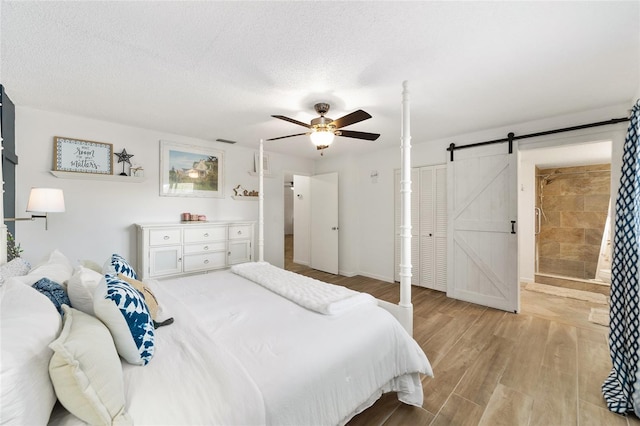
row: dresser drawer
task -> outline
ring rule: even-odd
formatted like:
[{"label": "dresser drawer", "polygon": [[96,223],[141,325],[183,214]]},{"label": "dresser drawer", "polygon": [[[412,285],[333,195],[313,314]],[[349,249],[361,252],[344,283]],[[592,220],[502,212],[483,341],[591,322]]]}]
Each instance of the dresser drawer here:
[{"label": "dresser drawer", "polygon": [[183,272],[190,272],[210,269],[221,268],[225,267],[227,254],[226,251],[198,254],[183,255]]},{"label": "dresser drawer", "polygon": [[251,237],[251,225],[233,225],[229,227],[229,240],[236,239],[245,239]]},{"label": "dresser drawer", "polygon": [[181,243],[181,228],[167,228],[165,229],[153,229],[149,230],[149,245],[152,246],[164,245],[179,244]]},{"label": "dresser drawer", "polygon": [[222,251],[226,251],[226,244],[225,240],[220,242],[214,242],[206,243],[192,244],[184,245],[183,252],[185,254],[204,253],[209,252]]},{"label": "dresser drawer", "polygon": [[206,228],[202,227],[194,228],[191,229],[187,228],[184,229],[184,243],[189,243],[204,242],[226,240],[226,231],[228,229],[224,226],[219,226],[217,227],[210,227]]}]

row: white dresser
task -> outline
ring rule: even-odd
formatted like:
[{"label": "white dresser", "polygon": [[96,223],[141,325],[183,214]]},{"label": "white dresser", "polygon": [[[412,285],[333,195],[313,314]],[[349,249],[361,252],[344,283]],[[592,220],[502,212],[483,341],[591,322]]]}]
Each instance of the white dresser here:
[{"label": "white dresser", "polygon": [[234,264],[252,261],[254,230],[254,222],[246,221],[235,221],[233,222],[197,222],[136,224],[137,231],[138,263],[136,271],[141,279],[167,277],[208,271],[228,267]]}]

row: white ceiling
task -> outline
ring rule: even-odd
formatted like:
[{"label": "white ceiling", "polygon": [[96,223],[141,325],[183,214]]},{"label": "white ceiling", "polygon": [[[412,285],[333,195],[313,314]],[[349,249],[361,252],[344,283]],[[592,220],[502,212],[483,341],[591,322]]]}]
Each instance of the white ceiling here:
[{"label": "white ceiling", "polygon": [[[210,140],[223,137],[253,148],[260,139],[304,132],[305,128],[269,117],[276,113],[307,122],[316,116],[312,105],[322,100],[333,105],[328,116],[335,119],[359,108],[369,112],[373,118],[346,128],[383,134],[375,143],[340,137],[324,156],[335,156],[399,144],[402,80],[410,81],[413,143],[565,114],[630,102],[640,87],[640,2],[277,2],[13,2],[1,1],[1,80],[16,105],[59,111]],[[316,158],[319,156],[305,136],[270,142],[266,150]]]}]

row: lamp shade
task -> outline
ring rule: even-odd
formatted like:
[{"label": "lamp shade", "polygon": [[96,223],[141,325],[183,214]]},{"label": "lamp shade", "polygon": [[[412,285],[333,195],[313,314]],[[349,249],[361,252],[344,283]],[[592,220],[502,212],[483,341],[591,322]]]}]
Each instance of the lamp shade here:
[{"label": "lamp shade", "polygon": [[323,129],[319,129],[314,131],[310,134],[310,138],[312,142],[315,146],[330,146],[333,141],[334,137],[334,133],[331,131]]},{"label": "lamp shade", "polygon": [[65,208],[64,197],[62,189],[50,188],[32,188],[30,192],[29,198],[26,210],[28,212],[43,212],[47,213],[52,212],[64,212]]}]

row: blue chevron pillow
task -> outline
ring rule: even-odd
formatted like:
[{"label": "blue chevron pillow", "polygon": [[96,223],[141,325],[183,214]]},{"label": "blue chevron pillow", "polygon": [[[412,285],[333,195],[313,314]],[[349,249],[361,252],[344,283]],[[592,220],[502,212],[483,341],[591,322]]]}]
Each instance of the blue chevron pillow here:
[{"label": "blue chevron pillow", "polygon": [[114,275],[107,274],[97,287],[94,296],[94,311],[96,316],[109,328],[119,355],[131,364],[142,365],[147,365],[153,356],[155,343],[154,324],[143,296],[128,283]]},{"label": "blue chevron pillow", "polygon": [[114,253],[105,263],[103,267],[103,274],[108,275],[106,274],[113,275],[121,274],[133,279],[137,279],[137,275],[134,269],[128,262],[125,258],[119,255]]}]

